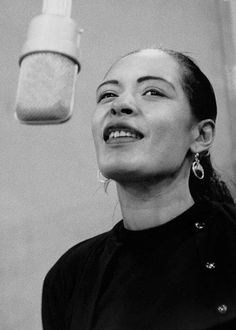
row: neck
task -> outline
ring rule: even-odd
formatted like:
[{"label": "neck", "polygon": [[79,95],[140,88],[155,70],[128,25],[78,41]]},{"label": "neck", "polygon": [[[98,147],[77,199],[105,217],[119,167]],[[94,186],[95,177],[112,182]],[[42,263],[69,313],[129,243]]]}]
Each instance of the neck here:
[{"label": "neck", "polygon": [[134,230],[141,230],[161,225],[173,219],[182,213],[194,204],[194,202],[190,193],[187,179],[183,179],[181,180],[171,180],[171,182],[152,183],[148,182],[122,183],[117,183],[117,188],[124,224],[127,229]]}]

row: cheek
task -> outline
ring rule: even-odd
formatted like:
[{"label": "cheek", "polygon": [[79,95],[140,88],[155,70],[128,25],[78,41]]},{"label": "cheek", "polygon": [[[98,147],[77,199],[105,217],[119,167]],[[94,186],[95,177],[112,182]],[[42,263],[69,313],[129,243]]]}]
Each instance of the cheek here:
[{"label": "cheek", "polygon": [[98,125],[97,124],[96,117],[93,116],[91,122],[91,128],[94,141],[95,144],[96,141],[97,129]]},{"label": "cheek", "polygon": [[93,115],[91,122],[91,127],[93,139],[95,150],[97,158],[98,159],[100,151],[99,153],[99,151],[101,143],[100,133],[101,129],[100,130],[101,125],[99,123],[98,117],[95,115]]},{"label": "cheek", "polygon": [[102,120],[101,115],[97,109],[96,109],[91,119],[91,127],[94,140],[95,145],[96,144],[98,139],[101,134]]},{"label": "cheek", "polygon": [[183,152],[185,152],[185,149],[189,147],[189,144],[191,140],[191,130],[190,121],[187,116],[174,116],[173,113],[169,115],[166,114],[160,117],[153,119],[151,123],[151,137],[152,145],[154,149],[160,148],[164,151],[171,152],[183,149]]}]

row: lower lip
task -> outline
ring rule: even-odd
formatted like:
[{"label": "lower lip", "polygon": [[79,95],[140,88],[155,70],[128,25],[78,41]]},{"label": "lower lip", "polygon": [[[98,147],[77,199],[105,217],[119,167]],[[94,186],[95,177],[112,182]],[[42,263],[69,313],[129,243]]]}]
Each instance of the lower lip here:
[{"label": "lower lip", "polygon": [[141,139],[134,138],[130,137],[121,137],[119,138],[112,138],[107,140],[106,143],[107,144],[124,144],[137,142],[141,140]]}]

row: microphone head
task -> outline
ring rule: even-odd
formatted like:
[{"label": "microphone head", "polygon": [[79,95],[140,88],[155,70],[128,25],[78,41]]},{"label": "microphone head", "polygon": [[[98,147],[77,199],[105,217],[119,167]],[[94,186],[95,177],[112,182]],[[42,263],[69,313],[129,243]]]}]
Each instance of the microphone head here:
[{"label": "microphone head", "polygon": [[45,51],[32,53],[24,57],[21,63],[19,79],[16,100],[16,116],[22,123],[29,124],[58,124],[66,121],[71,117],[73,108],[75,84],[77,75],[80,68],[78,64],[68,57],[62,54]]}]

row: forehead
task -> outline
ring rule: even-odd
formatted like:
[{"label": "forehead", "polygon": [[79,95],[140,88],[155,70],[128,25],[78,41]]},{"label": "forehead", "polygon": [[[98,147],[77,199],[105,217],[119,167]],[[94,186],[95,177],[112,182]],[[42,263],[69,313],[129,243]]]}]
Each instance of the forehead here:
[{"label": "forehead", "polygon": [[178,64],[174,58],[164,52],[160,50],[146,50],[136,53],[129,55],[121,59],[113,65],[106,75],[104,80],[112,79],[123,80],[123,79],[127,80],[132,79],[136,80],[139,76],[153,75],[161,77],[166,79],[175,84],[178,84],[180,76],[179,73],[179,68]]}]

